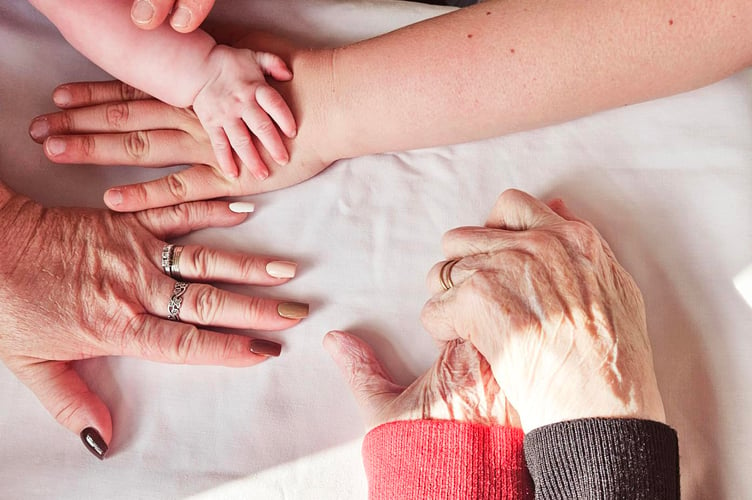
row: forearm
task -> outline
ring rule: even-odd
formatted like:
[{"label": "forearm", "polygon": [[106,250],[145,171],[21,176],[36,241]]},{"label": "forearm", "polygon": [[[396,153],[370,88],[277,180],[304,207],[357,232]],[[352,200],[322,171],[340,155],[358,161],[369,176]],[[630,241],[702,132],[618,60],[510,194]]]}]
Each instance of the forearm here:
[{"label": "forearm", "polygon": [[[744,0],[714,2],[659,0],[632,2],[561,0],[534,2],[527,0],[492,0],[333,51],[331,73],[331,91],[326,94],[329,137],[338,144],[340,157],[471,141],[565,121],[601,110],[677,93],[716,81],[748,65],[752,51],[752,4]],[[314,52],[304,57],[318,57]]]},{"label": "forearm", "polygon": [[206,58],[216,44],[212,37],[200,30],[187,34],[179,34],[165,24],[151,31],[140,30],[130,21],[131,0],[31,0],[32,4],[53,22],[70,44],[103,69],[117,78],[158,98],[173,105],[184,107],[191,105],[195,96],[207,81]]}]

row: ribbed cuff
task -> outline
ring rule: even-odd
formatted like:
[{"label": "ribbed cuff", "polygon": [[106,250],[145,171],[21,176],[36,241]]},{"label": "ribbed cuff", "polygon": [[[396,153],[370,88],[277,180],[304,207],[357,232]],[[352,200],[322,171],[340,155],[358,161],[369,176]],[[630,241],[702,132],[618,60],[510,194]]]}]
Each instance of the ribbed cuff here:
[{"label": "ribbed cuff", "polygon": [[676,432],[667,425],[650,420],[597,418],[568,421],[537,428],[526,435],[524,445],[526,460],[535,485],[536,499],[586,498],[597,499],[679,499],[679,473],[678,440]]},{"label": "ribbed cuff", "polygon": [[365,468],[369,484],[369,499],[412,499],[455,500],[459,498],[493,499],[533,499],[532,483],[524,461],[522,429],[500,426],[490,426],[439,420],[392,421],[375,428],[365,436],[362,448]]}]

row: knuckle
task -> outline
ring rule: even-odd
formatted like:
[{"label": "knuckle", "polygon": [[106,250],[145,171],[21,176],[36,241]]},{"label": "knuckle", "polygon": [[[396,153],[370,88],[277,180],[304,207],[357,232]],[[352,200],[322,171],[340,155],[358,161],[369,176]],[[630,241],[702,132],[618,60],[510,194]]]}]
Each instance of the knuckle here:
[{"label": "knuckle", "polygon": [[214,270],[216,259],[215,252],[204,247],[196,247],[192,254],[190,261],[190,265],[192,266],[197,278],[204,281],[214,274]]},{"label": "knuckle", "polygon": [[75,126],[72,113],[68,111],[63,111],[58,114],[59,120],[59,126],[62,131],[73,131]]},{"label": "knuckle", "polygon": [[81,154],[85,157],[89,157],[93,155],[95,150],[95,142],[93,137],[88,135],[78,136],[78,146]]},{"label": "knuckle", "polygon": [[223,152],[229,150],[230,146],[226,140],[222,139],[213,139],[212,142],[212,147],[217,151]]},{"label": "knuckle", "polygon": [[241,278],[245,280],[250,280],[259,272],[260,264],[255,258],[248,256],[243,256],[238,263],[238,271]]},{"label": "knuckle", "polygon": [[223,305],[223,300],[218,290],[212,287],[206,286],[199,286],[193,295],[192,304],[190,304],[196,316],[197,323],[206,325],[213,324],[219,316]]},{"label": "knuckle", "polygon": [[276,129],[274,125],[271,121],[263,120],[256,123],[251,127],[254,133],[258,136],[267,136],[273,133]]},{"label": "knuckle", "polygon": [[141,160],[147,156],[149,149],[149,141],[147,132],[143,131],[136,131],[125,134],[123,139],[124,143],[124,148],[128,156],[135,160]]},{"label": "knuckle", "polygon": [[247,297],[248,302],[248,306],[243,308],[244,322],[249,325],[256,325],[260,323],[265,311],[264,302],[259,297]]},{"label": "knuckle", "polygon": [[77,413],[81,412],[81,408],[75,399],[69,399],[60,403],[54,410],[53,418],[65,427],[74,422]]},{"label": "knuckle", "polygon": [[175,337],[174,358],[178,363],[184,364],[191,358],[192,354],[199,350],[201,338],[199,330],[194,326],[189,326],[188,328]]},{"label": "knuckle", "polygon": [[118,103],[111,103],[106,105],[105,110],[106,121],[109,126],[116,130],[122,130],[127,124],[130,109],[127,103],[120,102]]},{"label": "knuckle", "polygon": [[249,136],[245,136],[247,137],[242,137],[231,140],[233,148],[237,150],[239,149],[246,150],[250,148],[252,144],[252,141]]},{"label": "knuckle", "polygon": [[176,224],[181,224],[187,221],[190,221],[192,214],[192,210],[190,204],[177,204],[179,205],[174,205],[169,208],[168,215],[172,222]]},{"label": "knuckle", "polygon": [[579,221],[567,221],[565,227],[565,239],[574,244],[584,257],[591,260],[595,258],[604,251],[601,239],[595,228],[587,223]]},{"label": "knuckle", "polygon": [[129,101],[137,99],[139,92],[133,87],[129,85],[119,81],[118,89],[121,100],[125,101]]},{"label": "knuckle", "polygon": [[166,177],[166,181],[168,190],[173,198],[178,200],[182,200],[186,198],[187,194],[187,186],[186,184],[178,173],[171,173]]}]

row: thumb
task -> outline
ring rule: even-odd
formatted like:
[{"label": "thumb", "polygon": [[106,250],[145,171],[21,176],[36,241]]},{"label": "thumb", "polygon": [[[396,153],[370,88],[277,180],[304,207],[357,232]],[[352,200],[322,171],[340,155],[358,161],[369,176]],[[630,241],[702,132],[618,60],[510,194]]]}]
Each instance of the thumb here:
[{"label": "thumb", "polygon": [[277,55],[265,52],[255,52],[255,58],[257,63],[265,75],[272,76],[275,80],[282,81],[286,81],[292,79],[293,75],[283,59]]},{"label": "thumb", "polygon": [[49,413],[62,425],[74,433],[79,434],[86,448],[100,460],[105,458],[112,435],[112,423],[109,411],[99,397],[93,393],[69,363],[58,361],[46,361],[23,366],[15,371],[19,379],[32,390]]},{"label": "thumb", "polygon": [[348,384],[362,413],[367,427],[371,429],[387,421],[386,414],[391,403],[403,392],[404,388],[393,381],[376,357],[372,349],[366,342],[351,334],[339,331],[331,331],[323,338],[323,346],[338,366],[345,380]]}]

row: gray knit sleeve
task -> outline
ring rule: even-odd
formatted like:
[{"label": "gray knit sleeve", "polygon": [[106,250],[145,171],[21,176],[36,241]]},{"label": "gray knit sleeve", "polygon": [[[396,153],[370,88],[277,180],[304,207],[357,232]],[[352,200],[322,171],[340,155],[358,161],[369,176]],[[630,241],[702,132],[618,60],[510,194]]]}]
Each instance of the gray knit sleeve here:
[{"label": "gray knit sleeve", "polygon": [[525,457],[534,483],[536,499],[632,499],[641,500],[676,499],[680,498],[679,475],[678,438],[675,431],[667,425],[649,420],[593,418],[561,422],[535,429],[526,435],[524,443]]}]

